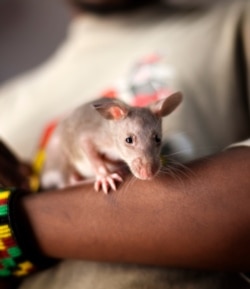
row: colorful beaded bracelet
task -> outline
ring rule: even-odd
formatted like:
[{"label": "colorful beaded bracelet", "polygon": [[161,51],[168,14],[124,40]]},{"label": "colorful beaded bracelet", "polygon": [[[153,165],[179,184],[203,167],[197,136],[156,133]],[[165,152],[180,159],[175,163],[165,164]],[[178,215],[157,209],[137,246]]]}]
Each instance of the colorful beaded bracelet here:
[{"label": "colorful beaded bracelet", "polygon": [[35,267],[25,256],[22,249],[18,245],[14,232],[11,219],[11,211],[10,204],[14,195],[19,193],[17,189],[11,188],[0,188],[0,277],[8,277],[13,276],[18,277],[22,277],[29,274],[34,271],[35,271]]}]

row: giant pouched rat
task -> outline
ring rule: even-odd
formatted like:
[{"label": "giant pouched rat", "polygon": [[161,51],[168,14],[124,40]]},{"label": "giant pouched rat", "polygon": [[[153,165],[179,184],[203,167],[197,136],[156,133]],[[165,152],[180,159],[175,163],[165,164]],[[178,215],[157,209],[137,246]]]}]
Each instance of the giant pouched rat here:
[{"label": "giant pouched rat", "polygon": [[116,182],[122,182],[122,177],[118,165],[119,161],[125,162],[134,176],[143,180],[149,180],[160,170],[161,164],[160,156],[162,133],[162,122],[161,118],[169,114],[179,105],[182,100],[182,96],[179,91],[166,97],[156,101],[145,107],[132,107],[118,99],[102,98],[82,105],[73,111],[59,123],[50,139],[46,149],[46,159],[42,173],[41,182],[43,188],[47,188],[52,186],[61,187],[73,184],[77,182],[76,175],[86,178],[95,177],[95,189],[98,190],[102,189],[106,194],[111,187],[114,191],[116,188]]}]

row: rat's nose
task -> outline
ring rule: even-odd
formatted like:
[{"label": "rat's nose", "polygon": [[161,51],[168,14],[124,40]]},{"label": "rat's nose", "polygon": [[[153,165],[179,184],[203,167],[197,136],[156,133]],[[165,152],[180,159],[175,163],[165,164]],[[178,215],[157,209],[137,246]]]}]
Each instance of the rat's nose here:
[{"label": "rat's nose", "polygon": [[154,162],[153,164],[149,162],[145,163],[142,162],[141,159],[137,159],[134,163],[135,167],[134,168],[135,173],[134,173],[137,178],[144,180],[149,180],[153,178],[156,173],[157,173],[159,169],[159,165],[158,164]]},{"label": "rat's nose", "polygon": [[146,168],[141,168],[139,172],[140,178],[140,179],[147,180],[152,178],[153,176],[152,172]]}]

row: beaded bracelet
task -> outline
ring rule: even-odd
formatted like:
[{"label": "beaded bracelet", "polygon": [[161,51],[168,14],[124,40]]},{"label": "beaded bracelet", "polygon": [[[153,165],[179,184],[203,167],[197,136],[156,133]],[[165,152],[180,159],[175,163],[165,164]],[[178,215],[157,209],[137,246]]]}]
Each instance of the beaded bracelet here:
[{"label": "beaded bracelet", "polygon": [[11,188],[0,188],[0,277],[8,277],[13,276],[18,277],[22,277],[29,274],[34,271],[35,271],[35,267],[32,262],[27,259],[24,254],[22,249],[18,245],[14,232],[11,217],[11,203],[14,195],[18,194],[18,190]]}]

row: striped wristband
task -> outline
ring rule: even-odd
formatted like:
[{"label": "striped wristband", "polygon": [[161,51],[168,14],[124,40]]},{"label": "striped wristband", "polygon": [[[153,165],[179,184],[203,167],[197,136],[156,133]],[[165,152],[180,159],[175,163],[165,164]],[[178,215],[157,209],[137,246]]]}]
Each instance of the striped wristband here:
[{"label": "striped wristband", "polygon": [[12,221],[12,212],[11,205],[13,201],[13,197],[21,193],[22,195],[25,193],[12,188],[0,188],[0,277],[8,277],[13,276],[18,277],[22,277],[29,274],[35,270],[35,266],[25,256],[22,249],[19,246],[16,238],[14,233]]}]

